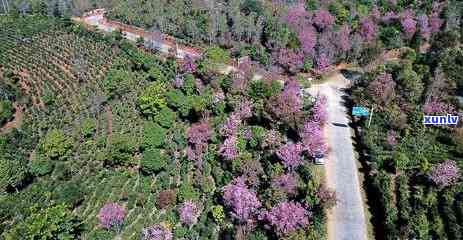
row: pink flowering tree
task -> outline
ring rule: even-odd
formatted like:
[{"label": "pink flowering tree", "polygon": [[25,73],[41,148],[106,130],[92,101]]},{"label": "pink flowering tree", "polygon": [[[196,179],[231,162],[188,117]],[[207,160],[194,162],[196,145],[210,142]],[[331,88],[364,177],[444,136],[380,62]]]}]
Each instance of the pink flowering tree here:
[{"label": "pink flowering tree", "polygon": [[294,28],[297,28],[304,25],[304,21],[310,16],[309,14],[305,9],[304,3],[298,3],[300,4],[295,4],[291,6],[288,8],[288,12],[285,19],[287,24]]},{"label": "pink flowering tree", "polygon": [[315,26],[320,30],[322,30],[326,29],[330,27],[334,24],[335,19],[328,11],[323,9],[318,9],[320,10],[316,10],[313,16],[312,21]]},{"label": "pink flowering tree", "polygon": [[264,211],[259,215],[259,219],[268,222],[270,226],[274,228],[276,233],[280,236],[284,236],[298,229],[306,227],[309,223],[309,218],[310,214],[300,203],[291,201],[283,202],[278,204],[268,211]]},{"label": "pink flowering tree", "polygon": [[198,168],[201,168],[202,164],[202,157],[203,153],[207,147],[207,143],[211,135],[211,131],[207,122],[203,122],[199,123],[194,123],[187,131],[187,140],[189,144],[186,150],[188,160],[197,161]]},{"label": "pink flowering tree", "polygon": [[404,34],[405,38],[408,39],[412,38],[416,31],[416,27],[417,23],[414,19],[414,15],[412,10],[408,9],[401,13],[400,21]]},{"label": "pink flowering tree", "polygon": [[439,113],[452,113],[455,111],[454,110],[453,106],[442,101],[438,98],[433,97],[429,97],[426,101],[424,105],[423,104],[423,109],[424,113],[428,114]]},{"label": "pink flowering tree", "polygon": [[307,151],[309,155],[314,156],[317,152],[326,153],[328,149],[328,147],[324,139],[323,132],[319,123],[317,122],[311,121],[307,121],[304,125],[304,126],[300,134],[302,140],[302,144],[303,150]]},{"label": "pink flowering tree", "polygon": [[433,167],[432,168],[429,174],[430,179],[437,185],[441,187],[443,187],[451,185],[455,183],[459,180],[460,176],[459,170],[457,165],[455,161],[451,160],[446,160],[445,162],[438,164]]},{"label": "pink flowering tree", "polygon": [[429,20],[430,30],[432,34],[439,32],[440,29],[444,22],[444,20],[440,18],[440,7],[438,3],[436,2],[434,2],[432,7],[432,11],[430,15]]},{"label": "pink flowering tree", "polygon": [[273,53],[272,56],[275,62],[279,64],[285,71],[290,72],[290,73],[295,72],[303,66],[304,62],[304,54],[302,51],[283,48],[281,48]]},{"label": "pink flowering tree", "polygon": [[294,79],[286,82],[285,86],[282,92],[272,98],[269,102],[269,107],[271,112],[275,115],[278,120],[282,120],[288,123],[292,123],[297,120],[300,113],[302,109],[302,104],[303,104],[300,91],[300,86],[298,82]]},{"label": "pink flowering tree", "polygon": [[272,188],[278,189],[286,193],[291,195],[296,193],[297,187],[297,178],[292,174],[284,174],[274,178],[271,183]]},{"label": "pink flowering tree", "polygon": [[237,140],[236,134],[231,136],[227,137],[223,143],[219,147],[219,154],[227,160],[234,160],[238,155],[237,142],[236,144]]},{"label": "pink flowering tree", "polygon": [[179,209],[180,221],[184,224],[189,226],[193,225],[197,223],[197,220],[201,213],[197,205],[192,201],[188,200],[183,203]]},{"label": "pink flowering tree", "polygon": [[318,96],[316,99],[314,104],[311,110],[311,117],[312,121],[319,123],[321,125],[323,125],[325,123],[326,123],[328,116],[326,104],[327,100],[325,96]]},{"label": "pink flowering tree", "polygon": [[317,199],[318,198],[320,201],[321,205],[328,209],[334,207],[336,204],[337,199],[336,196],[336,192],[327,188],[325,184],[321,184],[316,192]]},{"label": "pink flowering tree", "polygon": [[229,137],[235,135],[237,131],[241,124],[241,121],[240,114],[235,113],[231,113],[225,121],[221,128],[219,130],[220,135],[225,137]]},{"label": "pink flowering tree", "polygon": [[393,130],[389,130],[387,133],[386,140],[388,145],[392,147],[393,147],[398,144],[397,139],[397,133]]},{"label": "pink flowering tree", "polygon": [[351,31],[350,27],[346,24],[345,24],[341,26],[339,30],[336,34],[336,43],[338,47],[341,51],[346,52],[350,50],[352,46],[351,44],[350,35]]},{"label": "pink flowering tree", "polygon": [[431,35],[431,29],[430,29],[428,16],[423,14],[424,15],[419,15],[417,18],[417,20],[419,28],[420,37],[424,39],[425,40],[429,40],[429,39]]},{"label": "pink flowering tree", "polygon": [[296,143],[287,143],[279,148],[276,153],[278,157],[286,168],[291,170],[296,168],[297,167],[302,164],[301,154],[303,150],[302,146],[300,144]]},{"label": "pink flowering tree", "polygon": [[97,216],[99,223],[100,226],[106,229],[112,229],[114,228],[119,229],[124,221],[125,215],[126,214],[124,208],[116,203],[108,202],[101,208]]},{"label": "pink flowering tree", "polygon": [[193,59],[188,55],[186,55],[183,60],[183,62],[180,67],[180,70],[184,73],[192,73],[196,71],[197,69],[197,68],[196,64],[195,64]]},{"label": "pink flowering tree", "polygon": [[165,227],[159,224],[158,224],[151,226],[142,230],[141,239],[144,240],[172,240],[173,236],[171,231]]},{"label": "pink flowering tree", "polygon": [[364,40],[364,41],[369,42],[373,41],[376,37],[377,33],[377,26],[376,24],[371,18],[367,17],[363,17],[360,21],[359,32],[360,34]]},{"label": "pink flowering tree", "polygon": [[314,48],[317,42],[317,34],[315,30],[312,26],[308,25],[305,25],[300,28],[302,29],[298,31],[298,38],[302,49],[305,54],[312,54],[314,50]]},{"label": "pink flowering tree", "polygon": [[228,207],[232,210],[231,215],[240,222],[244,223],[252,218],[256,216],[257,210],[261,207],[261,203],[258,198],[256,194],[247,187],[242,178],[236,178],[232,181],[223,188],[223,198],[226,205]]},{"label": "pink flowering tree", "polygon": [[331,61],[331,60],[327,54],[325,53],[320,53],[315,60],[317,69],[319,72],[323,72],[327,70],[330,65]]},{"label": "pink flowering tree", "polygon": [[392,100],[395,94],[395,88],[396,84],[393,79],[391,74],[387,73],[384,73],[380,74],[369,84],[368,89],[370,96],[380,104],[385,104]]}]

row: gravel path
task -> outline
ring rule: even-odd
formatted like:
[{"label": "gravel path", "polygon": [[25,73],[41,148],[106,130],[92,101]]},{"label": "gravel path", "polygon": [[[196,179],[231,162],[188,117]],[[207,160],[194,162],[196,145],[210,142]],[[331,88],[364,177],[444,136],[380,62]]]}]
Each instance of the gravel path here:
[{"label": "gravel path", "polygon": [[328,217],[328,239],[333,240],[360,240],[367,239],[367,234],[365,218],[358,175],[358,170],[354,153],[351,136],[351,130],[349,126],[349,120],[346,113],[347,109],[344,107],[342,97],[343,93],[340,89],[346,85],[347,81],[341,74],[334,74],[327,83],[322,84],[311,87],[310,92],[314,94],[319,93],[327,97],[328,121],[324,131],[330,148],[330,152],[325,165],[327,181],[329,187],[335,189],[338,201],[336,206],[332,209]]}]

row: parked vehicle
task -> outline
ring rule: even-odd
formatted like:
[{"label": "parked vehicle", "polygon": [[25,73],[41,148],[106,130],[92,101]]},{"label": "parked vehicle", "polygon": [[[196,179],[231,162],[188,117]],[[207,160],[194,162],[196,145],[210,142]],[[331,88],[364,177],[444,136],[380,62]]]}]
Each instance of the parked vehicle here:
[{"label": "parked vehicle", "polygon": [[319,152],[317,152],[316,154],[315,152],[314,159],[314,163],[317,165],[324,165],[325,161],[325,157],[323,153]]}]

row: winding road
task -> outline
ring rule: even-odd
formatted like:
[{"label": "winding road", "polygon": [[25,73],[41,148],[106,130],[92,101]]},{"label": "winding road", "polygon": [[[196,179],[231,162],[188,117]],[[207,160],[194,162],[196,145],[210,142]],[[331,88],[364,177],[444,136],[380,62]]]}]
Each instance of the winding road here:
[{"label": "winding road", "polygon": [[367,236],[366,223],[362,198],[360,182],[352,142],[351,130],[349,126],[349,119],[347,113],[348,109],[344,106],[342,97],[345,93],[341,90],[348,85],[348,80],[338,72],[329,77],[328,81],[322,84],[314,85],[310,88],[309,92],[313,94],[319,94],[327,97],[328,119],[325,129],[325,134],[330,150],[325,165],[327,182],[328,186],[336,191],[337,200],[337,204],[330,212],[328,216],[328,240],[366,240]]}]

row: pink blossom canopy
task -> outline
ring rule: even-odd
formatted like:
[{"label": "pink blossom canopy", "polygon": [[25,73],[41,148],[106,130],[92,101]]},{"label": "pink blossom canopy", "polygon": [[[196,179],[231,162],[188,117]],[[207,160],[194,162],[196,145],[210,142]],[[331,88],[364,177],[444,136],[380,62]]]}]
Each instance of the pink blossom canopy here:
[{"label": "pink blossom canopy", "polygon": [[113,228],[113,227],[121,225],[125,217],[125,212],[124,208],[119,205],[115,203],[109,202],[104,205],[100,210],[97,216],[100,226],[104,228],[109,229]]}]

